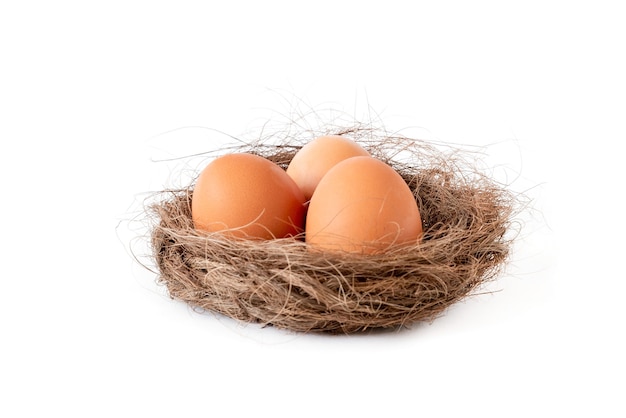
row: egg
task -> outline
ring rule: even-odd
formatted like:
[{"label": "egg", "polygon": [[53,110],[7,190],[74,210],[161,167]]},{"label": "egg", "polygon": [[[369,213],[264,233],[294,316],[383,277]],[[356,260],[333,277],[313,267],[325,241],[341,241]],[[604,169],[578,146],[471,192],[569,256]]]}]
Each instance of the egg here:
[{"label": "egg", "polygon": [[367,151],[354,141],[348,138],[337,135],[325,135],[317,138],[303,146],[294,156],[287,168],[286,172],[298,185],[304,193],[306,199],[309,200],[322,177],[328,172],[328,170],[341,161],[354,156],[370,156],[369,152]]},{"label": "egg", "polygon": [[332,167],[320,181],[310,201],[306,221],[306,241],[311,250],[336,251],[364,254],[382,253],[395,246],[419,243],[422,235],[422,223],[420,213],[413,193],[400,175],[390,166],[378,159],[366,156],[359,156],[344,160]]},{"label": "egg", "polygon": [[193,224],[196,229],[208,232],[220,232],[233,237],[268,239],[294,236],[303,232],[306,210],[306,201],[302,192],[296,184],[281,167],[265,158],[247,153],[233,153],[216,158],[203,169],[197,180],[193,191],[191,207]]}]

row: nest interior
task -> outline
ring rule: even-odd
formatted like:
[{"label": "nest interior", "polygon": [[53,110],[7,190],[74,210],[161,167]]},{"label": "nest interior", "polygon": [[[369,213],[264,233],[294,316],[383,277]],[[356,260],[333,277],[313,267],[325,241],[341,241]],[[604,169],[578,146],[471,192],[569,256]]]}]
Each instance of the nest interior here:
[{"label": "nest interior", "polygon": [[[240,321],[259,323],[302,332],[352,333],[369,329],[400,328],[417,322],[433,320],[452,304],[470,295],[481,285],[497,276],[508,258],[512,241],[508,234],[515,201],[507,190],[481,173],[456,151],[443,152],[423,141],[385,137],[361,143],[372,155],[388,163],[400,174],[413,192],[422,216],[424,235],[420,244],[392,250],[383,254],[364,256],[307,251],[304,241],[290,238],[264,241],[240,240],[195,231],[191,219],[192,184],[184,189],[163,191],[150,207],[154,222],[151,241],[159,282],[166,286],[171,297],[185,302],[195,308],[219,313]],[[255,144],[236,150],[265,156],[285,169],[300,146]]]}]

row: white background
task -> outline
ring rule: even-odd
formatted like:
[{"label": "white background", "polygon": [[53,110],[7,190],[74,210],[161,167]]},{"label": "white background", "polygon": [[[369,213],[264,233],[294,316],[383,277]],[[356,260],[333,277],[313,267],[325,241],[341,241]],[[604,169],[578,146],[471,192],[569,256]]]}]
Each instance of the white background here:
[{"label": "white background", "polygon": [[[0,165],[2,232],[0,286],[0,416],[462,416],[624,416],[624,332],[623,205],[623,143],[626,138],[626,14],[618,1],[433,2],[141,1],[74,2],[3,1],[0,6]],[[520,218],[524,225],[507,270],[488,289],[496,292],[471,298],[452,307],[443,317],[402,332],[357,336],[302,335],[238,324],[211,314],[197,314],[182,303],[171,301],[154,276],[131,257],[131,246],[142,247],[142,201],[151,192],[183,181],[194,169],[183,160],[153,162],[217,148],[228,136],[258,137],[264,124],[276,129],[292,119],[310,126],[330,121],[336,113],[429,139],[480,147],[488,170],[530,199],[530,207]]]}]

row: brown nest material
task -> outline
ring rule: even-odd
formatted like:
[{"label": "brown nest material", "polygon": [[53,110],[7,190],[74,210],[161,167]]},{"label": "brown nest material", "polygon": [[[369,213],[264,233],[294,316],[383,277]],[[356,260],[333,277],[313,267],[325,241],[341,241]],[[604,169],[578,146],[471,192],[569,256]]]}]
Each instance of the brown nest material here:
[{"label": "brown nest material", "polygon": [[[474,293],[480,286],[498,275],[508,257],[512,242],[509,232],[515,204],[513,196],[501,186],[479,172],[458,149],[445,152],[423,141],[387,136],[371,140],[356,140],[376,157],[390,164],[403,178],[414,193],[422,216],[424,235],[421,243],[379,255],[357,256],[307,251],[304,241],[290,238],[264,241],[240,240],[197,232],[193,227],[190,208],[194,184],[185,189],[162,192],[159,200],[150,207],[156,221],[152,230],[152,249],[159,271],[159,282],[165,284],[171,297],[185,302],[195,308],[220,313],[240,321],[259,323],[295,331],[347,333],[380,328],[400,328],[417,322],[433,320],[452,304]],[[246,145],[228,152],[246,151],[263,156],[286,168],[300,145]]]}]

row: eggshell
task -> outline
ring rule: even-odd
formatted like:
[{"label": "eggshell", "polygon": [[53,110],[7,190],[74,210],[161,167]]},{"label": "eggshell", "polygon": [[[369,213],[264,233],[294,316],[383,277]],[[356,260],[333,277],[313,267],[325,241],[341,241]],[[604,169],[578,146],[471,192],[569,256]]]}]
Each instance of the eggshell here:
[{"label": "eggshell", "polygon": [[370,156],[368,152],[353,140],[339,135],[329,135],[319,137],[303,146],[294,156],[286,171],[289,176],[295,181],[304,193],[306,199],[309,200],[322,177],[328,172],[328,170],[341,161],[354,156]]},{"label": "eggshell", "polygon": [[316,250],[345,251],[350,253],[371,254],[384,252],[393,246],[419,243],[422,233],[422,225],[420,213],[413,193],[403,179],[393,168],[381,161],[372,157],[361,156],[347,159],[339,163],[329,170],[319,183],[310,201],[306,222],[306,241],[311,249]]},{"label": "eggshell", "polygon": [[247,153],[235,153],[219,157],[206,166],[198,178],[194,188],[192,199],[192,219],[196,229],[211,232],[220,232],[237,237],[272,239],[298,235],[303,231],[306,208],[306,201],[302,192],[293,180],[276,164],[262,157]]}]

